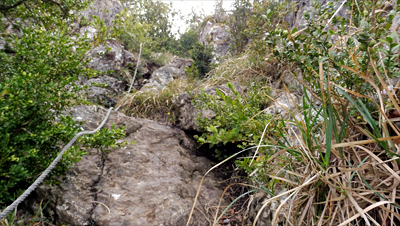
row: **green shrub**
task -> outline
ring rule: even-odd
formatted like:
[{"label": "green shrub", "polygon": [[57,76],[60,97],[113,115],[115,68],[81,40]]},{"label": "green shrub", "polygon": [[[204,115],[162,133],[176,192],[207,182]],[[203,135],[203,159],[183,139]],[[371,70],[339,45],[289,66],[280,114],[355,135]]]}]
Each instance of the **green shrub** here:
[{"label": "green shrub", "polygon": [[216,114],[215,118],[211,119],[199,117],[197,119],[198,127],[205,132],[200,136],[194,136],[200,144],[209,144],[210,147],[219,146],[217,157],[223,157],[227,154],[223,146],[229,143],[233,143],[242,148],[258,144],[261,138],[261,135],[266,123],[269,123],[271,116],[266,115],[260,111],[268,104],[268,99],[265,95],[269,91],[265,89],[259,90],[257,86],[251,87],[246,96],[242,96],[235,90],[233,85],[228,82],[228,86],[234,94],[233,98],[223,93],[224,92],[217,89],[217,96],[207,94],[203,92],[194,97],[193,103],[198,109],[211,110]]},{"label": "green shrub", "polygon": [[204,77],[213,67],[212,60],[214,57],[212,53],[213,49],[210,47],[205,46],[199,43],[196,43],[191,51],[191,57],[193,60],[193,67],[196,68],[192,70],[196,71],[196,69],[199,77]]},{"label": "green shrub", "polygon": [[[172,21],[169,19],[170,15],[175,16],[176,12],[172,9],[171,5],[161,1],[149,0],[124,0],[123,3],[126,7],[125,20],[123,24],[117,25],[122,27],[123,32],[120,36],[119,39],[123,41],[125,46],[132,51],[138,52],[140,43],[143,43],[143,51],[148,53],[153,52],[162,52],[166,51],[175,52],[177,48],[178,43],[172,32]],[[133,45],[133,49],[129,48]],[[150,54],[146,55],[143,56],[150,56]]]},{"label": "green shrub", "polygon": [[[12,54],[0,51],[0,160],[0,203],[7,204],[23,192],[54,159],[62,146],[81,130],[79,125],[69,116],[65,116],[63,112],[73,105],[79,103],[80,98],[78,93],[81,89],[76,82],[79,76],[89,77],[96,72],[86,67],[89,60],[85,57],[92,46],[86,38],[77,36],[73,41],[70,37],[69,20],[63,20],[70,14],[51,17],[58,10],[59,6],[51,4],[40,4],[29,10],[22,7],[12,9],[12,15],[18,15],[25,18],[44,20],[35,25],[23,26],[17,23],[21,36],[6,35],[6,41],[12,50]],[[124,136],[122,129],[112,129],[99,132],[87,141],[80,139],[81,143],[104,150],[108,147],[117,145],[115,140]],[[57,168],[52,171],[51,175],[58,175],[63,173],[86,152],[80,148],[79,143],[67,151]],[[32,12],[41,12],[52,11],[48,14],[39,13],[37,18]],[[51,26],[46,23],[51,20],[55,23]],[[105,37],[99,34],[97,38],[101,39]],[[100,26],[105,24],[98,21]],[[65,4],[72,2],[65,0]]]},{"label": "green shrub", "polygon": [[189,57],[190,55],[190,51],[194,48],[196,43],[198,43],[198,36],[195,31],[191,30],[189,30],[182,34],[181,35],[179,39],[178,54],[179,55]]}]

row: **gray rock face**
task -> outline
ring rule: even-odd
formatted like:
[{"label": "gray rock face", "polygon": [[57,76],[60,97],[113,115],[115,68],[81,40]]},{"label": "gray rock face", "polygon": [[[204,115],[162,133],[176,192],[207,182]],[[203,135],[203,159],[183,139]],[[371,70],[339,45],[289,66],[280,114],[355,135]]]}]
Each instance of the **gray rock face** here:
[{"label": "gray rock face", "polygon": [[128,65],[131,64],[135,64],[135,66],[137,61],[134,55],[128,51],[126,50],[123,51],[124,63],[124,67],[130,66]]},{"label": "gray rock face", "polygon": [[[315,11],[313,5],[313,1],[307,0],[290,0],[292,1],[288,2],[288,6],[290,6],[294,1],[295,5],[294,6],[295,10],[287,14],[286,18],[285,16],[285,21],[289,23],[291,29],[292,28],[296,27],[298,28],[302,28],[306,21],[304,18],[303,13],[305,10],[309,11],[312,17]],[[347,15],[346,10],[344,7],[336,14],[342,17],[349,18],[348,13]],[[319,4],[322,6],[326,5],[328,3],[333,1],[331,0],[319,0]],[[335,4],[335,9],[338,9],[341,4],[344,1],[339,1],[335,2],[334,0]],[[280,0],[281,3],[284,0]]]},{"label": "gray rock face", "polygon": [[124,91],[126,84],[127,83],[118,80],[112,77],[106,76],[107,75],[103,75],[101,76],[96,78],[92,78],[84,82],[85,85],[91,85],[95,83],[100,84],[106,84],[107,86],[106,88],[114,93],[118,94]]},{"label": "gray rock face", "polygon": [[97,29],[94,28],[90,26],[86,26],[88,27],[83,27],[79,29],[79,33],[83,36],[83,35],[87,35],[85,36],[90,40],[94,40],[95,36],[97,33]]},{"label": "gray rock face", "polygon": [[179,78],[183,78],[186,76],[185,73],[185,67],[190,67],[192,62],[192,60],[175,57],[170,63],[160,68],[154,72],[153,73],[150,78],[146,83],[141,89],[143,91],[155,91],[160,90],[166,86],[172,81]]},{"label": "gray rock face", "polygon": [[123,10],[123,6],[119,0],[97,0],[87,10],[80,12],[81,15],[85,17],[89,20],[93,20],[91,16],[96,16],[101,20],[105,19],[104,20],[105,25],[109,27],[111,27],[113,21],[118,14]]},{"label": "gray rock face", "polygon": [[294,113],[292,114],[297,114],[297,110],[296,106],[300,106],[302,102],[301,96],[294,93],[290,93],[282,92],[284,93],[277,94],[275,100],[277,102],[273,102],[273,104],[264,111],[264,113],[274,115],[283,115],[284,118],[290,118],[290,112]]},{"label": "gray rock face", "polygon": [[215,113],[213,111],[209,110],[198,109],[192,104],[193,96],[194,95],[190,95],[187,93],[183,93],[185,94],[182,94],[175,100],[174,105],[174,111],[177,117],[177,120],[175,125],[184,130],[201,132],[196,122],[196,116],[197,118],[199,114],[199,112],[202,117],[211,119],[215,117]]},{"label": "gray rock face", "polygon": [[[198,127],[196,119],[200,113],[201,117],[211,119],[215,117],[215,113],[211,110],[199,109],[192,104],[193,96],[186,93],[182,94],[175,100],[173,110],[177,118],[176,124],[175,125],[184,130],[202,132]],[[227,95],[234,97],[233,92],[225,84],[220,86],[212,87],[204,91],[210,95],[216,95],[216,88],[223,92]],[[235,90],[243,96],[245,89],[238,84],[234,82]]]},{"label": "gray rock face", "polygon": [[225,56],[227,53],[229,48],[230,42],[230,38],[229,27],[220,23],[214,24],[209,21],[208,21],[206,25],[202,31],[200,35],[200,42],[204,45],[210,45],[215,48],[215,52],[214,54],[218,56]]},{"label": "gray rock face", "polygon": [[[105,47],[105,45],[100,45],[95,48],[89,53],[88,57],[91,58],[91,62],[89,64],[90,67],[96,70],[106,71],[111,70],[119,70],[123,64],[124,62],[124,48],[114,41],[110,40]],[[111,48],[110,51],[106,49]]]},{"label": "gray rock face", "polygon": [[110,107],[114,107],[117,103],[118,101],[115,97],[114,99],[115,94],[108,89],[95,86],[89,86],[87,92],[87,98],[90,100],[103,106]]},{"label": "gray rock face", "polygon": [[[35,199],[36,206],[42,199],[51,201],[45,209],[59,225],[65,224],[74,225],[172,225],[177,226],[186,224],[201,178],[211,165],[207,159],[194,155],[196,143],[188,138],[183,131],[159,124],[153,121],[128,117],[121,113],[113,112],[104,127],[110,128],[113,122],[119,127],[125,126],[126,137],[122,140],[131,142],[136,140],[136,144],[114,150],[106,156],[98,153],[97,150],[89,150],[90,154],[83,156],[81,161],[75,164],[60,181],[59,185],[48,186],[42,185],[36,190]],[[78,121],[86,120],[84,130],[93,130],[103,119],[107,110],[102,108],[95,110],[87,106],[76,106],[71,111],[71,115]],[[213,206],[217,204],[223,191],[216,187],[218,181],[211,175],[206,177],[201,190],[200,197],[197,207],[206,214],[209,212],[203,208],[205,204]],[[192,225],[209,225],[204,215],[195,209]]]}]

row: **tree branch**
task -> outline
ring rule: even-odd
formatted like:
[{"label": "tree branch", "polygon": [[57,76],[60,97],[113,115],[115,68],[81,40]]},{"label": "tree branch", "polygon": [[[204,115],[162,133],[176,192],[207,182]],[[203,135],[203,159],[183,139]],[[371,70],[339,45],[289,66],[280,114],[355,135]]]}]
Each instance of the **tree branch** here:
[{"label": "tree branch", "polygon": [[0,11],[5,11],[16,7],[20,5],[27,0],[22,0],[20,1],[15,4],[10,6],[6,6],[0,5]]}]

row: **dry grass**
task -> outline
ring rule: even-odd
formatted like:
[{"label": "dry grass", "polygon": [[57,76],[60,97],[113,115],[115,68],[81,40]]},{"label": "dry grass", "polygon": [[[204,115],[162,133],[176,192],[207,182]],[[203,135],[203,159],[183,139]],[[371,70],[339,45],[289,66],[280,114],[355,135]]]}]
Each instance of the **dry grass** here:
[{"label": "dry grass", "polygon": [[[237,82],[243,86],[247,86],[254,82],[262,81],[269,84],[270,80],[264,78],[272,78],[271,73],[278,74],[276,71],[276,65],[268,62],[263,62],[259,57],[252,53],[248,52],[239,58],[230,57],[220,65],[210,72],[208,77],[201,80],[194,78],[178,79],[173,81],[161,90],[152,92],[133,90],[132,94],[126,95],[118,102],[117,107],[121,105],[121,109],[126,115],[155,120],[165,123],[170,124],[175,121],[175,115],[171,110],[174,102],[179,95],[185,92],[197,92],[203,89],[205,90],[211,87],[226,84],[229,82]],[[128,71],[123,71],[122,75],[128,81],[131,79]]]},{"label": "dry grass", "polygon": [[250,50],[238,57],[234,57],[230,56],[222,63],[215,68],[209,75],[208,79],[204,81],[205,85],[203,86],[208,87],[225,84],[229,82],[236,82],[244,86],[248,86],[254,82],[262,82],[269,86],[272,81],[277,80],[281,73],[280,67],[277,62],[269,60],[262,59],[262,57],[255,53]]},{"label": "dry grass", "polygon": [[[400,225],[400,219],[397,190],[400,189],[399,150],[400,129],[391,122],[398,120],[390,118],[388,106],[393,106],[398,112],[398,98],[387,87],[375,65],[372,65],[380,81],[382,90],[372,80],[365,77],[366,81],[376,88],[376,93],[379,97],[375,104],[380,108],[378,114],[373,116],[368,112],[358,112],[362,117],[355,118],[351,116],[346,120],[347,106],[354,103],[350,100],[364,96],[375,103],[374,93],[367,96],[354,92],[347,99],[343,96],[338,95],[339,89],[334,90],[336,85],[329,83],[327,88],[332,93],[323,98],[326,107],[330,103],[337,103],[331,106],[340,118],[330,118],[335,125],[331,128],[327,127],[328,121],[323,121],[316,125],[312,125],[304,119],[287,124],[283,134],[278,137],[271,136],[265,139],[276,140],[284,136],[288,139],[286,148],[282,148],[265,163],[275,169],[268,175],[273,179],[278,179],[282,182],[274,186],[284,186],[289,190],[264,201],[253,222],[255,226],[263,211],[270,206],[273,201],[280,200],[279,205],[273,216],[272,225],[280,224],[285,225]],[[334,127],[339,131],[343,131],[343,136],[339,143],[331,131]],[[380,123],[376,127],[372,126],[373,118]],[[386,89],[387,97],[380,94]],[[292,159],[290,164],[282,159]],[[289,169],[288,171],[281,173],[282,168]],[[384,100],[391,102],[391,104],[385,104]],[[299,109],[291,115],[300,113]],[[359,73],[356,69],[346,68]],[[279,179],[274,175],[280,175]],[[257,169],[253,174],[257,174]]]},{"label": "dry grass", "polygon": [[178,79],[173,81],[161,90],[157,91],[141,91],[133,90],[133,93],[125,95],[119,102],[116,106],[121,106],[121,111],[127,115],[130,116],[149,119],[158,121],[169,125],[174,122],[176,117],[172,111],[173,103],[179,95],[185,92],[192,92],[198,90],[198,85],[201,81],[190,79]]}]

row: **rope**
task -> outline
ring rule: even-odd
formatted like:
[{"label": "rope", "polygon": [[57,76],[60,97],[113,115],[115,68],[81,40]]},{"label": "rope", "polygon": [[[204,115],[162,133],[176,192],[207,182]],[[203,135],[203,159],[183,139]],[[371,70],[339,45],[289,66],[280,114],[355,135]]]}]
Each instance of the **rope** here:
[{"label": "rope", "polygon": [[69,149],[77,139],[80,136],[84,135],[93,134],[97,132],[98,130],[102,128],[108,119],[113,108],[111,107],[102,123],[94,130],[92,131],[86,131],[78,133],[75,137],[73,137],[71,141],[65,146],[56,158],[41,175],[22,195],[9,206],[2,212],[0,214],[0,220],[2,219],[14,210],[20,203],[24,201],[27,196],[33,191],[36,189],[36,188],[45,178],[57,164],[61,159],[65,151]]},{"label": "rope", "polygon": [[[140,62],[141,53],[142,49],[142,42],[140,45],[140,49],[139,53],[138,60],[135,71],[134,76],[129,89],[127,93],[131,93],[130,92],[132,88],[133,84],[134,83],[137,72]],[[125,104],[126,100],[126,99],[120,104],[121,105],[117,107],[116,111],[120,111],[119,110],[121,107],[122,106]]]},{"label": "rope", "polygon": [[140,63],[140,59],[142,48],[142,42],[140,45],[140,51],[139,53],[137,65],[135,71],[134,76],[129,89],[128,92],[129,94],[131,90],[136,76],[138,68]]}]

